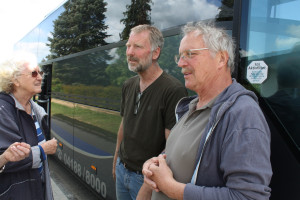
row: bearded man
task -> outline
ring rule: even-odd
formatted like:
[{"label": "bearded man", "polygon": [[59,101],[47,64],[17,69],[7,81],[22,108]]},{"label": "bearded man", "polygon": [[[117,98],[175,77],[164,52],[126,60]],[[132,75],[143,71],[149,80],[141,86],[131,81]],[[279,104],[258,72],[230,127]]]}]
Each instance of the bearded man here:
[{"label": "bearded man", "polygon": [[157,28],[149,25],[140,25],[131,29],[130,36],[126,44],[127,48],[126,52],[129,71],[130,70],[138,74],[124,82],[122,90],[121,114],[122,119],[118,133],[116,148],[113,165],[113,176],[116,181],[116,187],[117,199],[125,200],[130,199],[135,199],[143,183],[142,167],[144,162],[153,156],[157,156],[164,150],[166,141],[170,132],[176,121],[174,110],[177,103],[180,99],[188,94],[183,84],[175,78],[163,71],[158,64],[158,59],[162,50],[164,41],[162,34]]}]

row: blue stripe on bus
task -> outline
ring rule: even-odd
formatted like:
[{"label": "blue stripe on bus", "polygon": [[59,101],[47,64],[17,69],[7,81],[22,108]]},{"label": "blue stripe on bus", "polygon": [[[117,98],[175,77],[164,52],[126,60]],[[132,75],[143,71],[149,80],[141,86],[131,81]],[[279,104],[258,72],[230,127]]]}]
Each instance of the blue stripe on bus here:
[{"label": "blue stripe on bus", "polygon": [[[113,155],[109,153],[95,147],[80,139],[74,136],[74,145],[75,147],[92,154],[103,156],[110,156]],[[63,129],[54,123],[52,123],[51,126],[52,129],[61,137],[65,140],[71,144],[73,144],[73,135],[67,131]]]}]

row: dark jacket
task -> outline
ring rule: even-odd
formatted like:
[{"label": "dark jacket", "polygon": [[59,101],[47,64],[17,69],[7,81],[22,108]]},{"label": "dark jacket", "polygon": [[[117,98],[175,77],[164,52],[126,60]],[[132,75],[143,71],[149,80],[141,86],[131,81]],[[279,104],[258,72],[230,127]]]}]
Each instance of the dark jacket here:
[{"label": "dark jacket", "polygon": [[[257,98],[253,92],[247,90],[239,84],[233,78],[233,83],[218,96],[212,108],[208,123],[199,146],[196,164],[200,160],[200,164],[198,169],[195,183],[188,183],[185,188],[184,193],[184,199],[192,200],[201,199],[228,200],[248,200],[252,199],[261,200],[265,200],[269,199],[271,190],[268,186],[271,180],[272,172],[270,161],[270,132],[263,114],[257,102]],[[183,103],[179,103],[177,111],[184,112],[189,101]]]},{"label": "dark jacket", "polygon": [[[0,151],[1,155],[13,142],[24,142],[31,145],[31,153],[29,157],[17,162],[7,163],[4,170],[0,175],[0,199],[19,199],[30,200],[35,199],[39,200],[44,199],[53,199],[52,191],[50,181],[49,170],[47,160],[43,161],[44,167],[44,175],[43,177],[44,181],[43,183],[37,167],[41,161],[40,152],[38,145],[38,141],[36,133],[36,128],[32,117],[25,112],[20,104],[11,96],[0,92]],[[35,113],[40,124],[41,128],[44,134],[48,130],[47,121],[47,115],[42,107],[31,101]]]}]

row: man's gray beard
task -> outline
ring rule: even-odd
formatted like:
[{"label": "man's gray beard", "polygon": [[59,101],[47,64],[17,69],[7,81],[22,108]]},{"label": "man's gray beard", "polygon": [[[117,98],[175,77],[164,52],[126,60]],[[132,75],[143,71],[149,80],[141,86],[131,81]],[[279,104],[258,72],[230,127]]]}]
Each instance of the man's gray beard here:
[{"label": "man's gray beard", "polygon": [[128,65],[129,70],[137,73],[143,72],[147,70],[152,64],[152,51],[151,54],[149,54],[145,61],[146,62],[141,64],[141,63],[135,68],[131,68],[129,62]]},{"label": "man's gray beard", "polygon": [[145,66],[143,65],[139,65],[135,68],[131,68],[130,64],[128,64],[128,69],[133,72],[137,73],[146,71],[151,65],[153,63],[147,63],[149,64]]}]

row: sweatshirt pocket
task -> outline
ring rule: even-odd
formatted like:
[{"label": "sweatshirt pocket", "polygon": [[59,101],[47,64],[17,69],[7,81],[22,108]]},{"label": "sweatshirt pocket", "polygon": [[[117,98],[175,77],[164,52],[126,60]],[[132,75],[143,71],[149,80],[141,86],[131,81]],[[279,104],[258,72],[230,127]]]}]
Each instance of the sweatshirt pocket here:
[{"label": "sweatshirt pocket", "polygon": [[22,181],[18,181],[8,184],[6,183],[1,180],[0,193],[0,200],[20,199],[25,200],[39,200],[44,199],[42,184],[40,180],[34,179],[27,179]]}]

